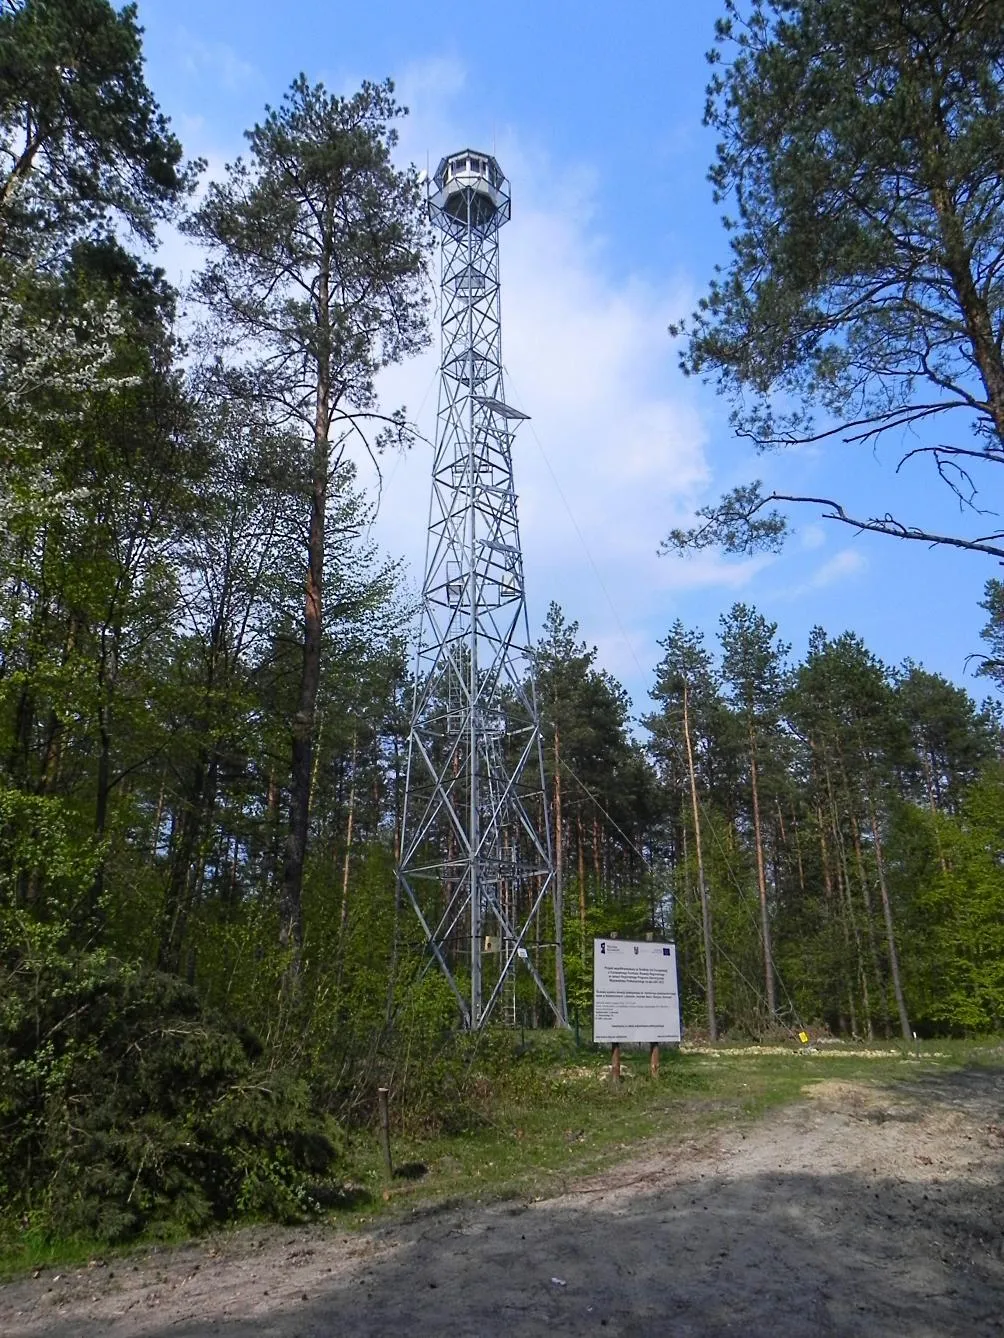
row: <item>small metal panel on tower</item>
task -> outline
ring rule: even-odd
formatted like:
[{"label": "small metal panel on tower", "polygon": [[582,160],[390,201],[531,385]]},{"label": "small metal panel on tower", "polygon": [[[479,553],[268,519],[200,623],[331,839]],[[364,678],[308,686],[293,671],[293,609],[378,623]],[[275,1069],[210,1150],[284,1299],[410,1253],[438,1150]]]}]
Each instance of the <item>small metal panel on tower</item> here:
[{"label": "small metal panel on tower", "polygon": [[441,372],[422,606],[407,764],[399,880],[418,918],[429,951],[447,977],[467,1027],[478,1029],[497,1010],[514,1024],[517,1010],[517,970],[547,1002],[559,1023],[567,1025],[563,967],[553,913],[554,872],[512,464],[513,435],[527,415],[507,402],[502,368],[498,232],[511,214],[509,184],[493,155],[466,148],[443,158],[431,180],[429,215],[441,233]]}]

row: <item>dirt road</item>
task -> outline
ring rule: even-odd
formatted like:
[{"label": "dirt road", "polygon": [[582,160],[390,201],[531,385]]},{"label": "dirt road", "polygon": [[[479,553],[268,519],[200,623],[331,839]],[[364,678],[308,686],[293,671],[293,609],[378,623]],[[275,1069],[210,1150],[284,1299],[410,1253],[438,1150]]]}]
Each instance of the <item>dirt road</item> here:
[{"label": "dirt road", "polygon": [[223,1241],[57,1276],[51,1271],[0,1288],[0,1332],[7,1338],[44,1334],[51,1338],[202,1338],[330,1338],[360,1335],[641,1335],[766,1337],[1004,1335],[1004,1075],[986,1070],[928,1077],[896,1088],[829,1081],[814,1087],[805,1101],[759,1124],[637,1159],[548,1202],[451,1209],[358,1236],[314,1229],[236,1233]]}]

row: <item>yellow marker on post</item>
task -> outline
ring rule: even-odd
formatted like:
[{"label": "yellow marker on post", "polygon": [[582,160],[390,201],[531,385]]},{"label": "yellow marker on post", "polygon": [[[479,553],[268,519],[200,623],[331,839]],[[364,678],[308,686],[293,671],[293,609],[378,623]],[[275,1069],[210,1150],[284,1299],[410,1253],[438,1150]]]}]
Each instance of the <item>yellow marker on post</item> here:
[{"label": "yellow marker on post", "polygon": [[798,1037],[801,1043],[808,1044],[809,1040],[808,1034],[804,1031],[800,1031],[798,1034]]}]

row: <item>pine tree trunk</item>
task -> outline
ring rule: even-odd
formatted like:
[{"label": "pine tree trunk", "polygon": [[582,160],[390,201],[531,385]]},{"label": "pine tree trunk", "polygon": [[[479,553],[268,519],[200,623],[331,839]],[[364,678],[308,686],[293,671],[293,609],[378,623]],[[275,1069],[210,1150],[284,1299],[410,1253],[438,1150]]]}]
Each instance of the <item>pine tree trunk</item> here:
[{"label": "pine tree trunk", "polygon": [[577,853],[578,859],[579,903],[580,935],[580,953],[584,966],[586,958],[587,893],[586,888],[584,834],[580,803],[580,810],[576,816]]},{"label": "pine tree trunk", "polygon": [[871,896],[861,847],[859,827],[856,818],[852,815],[850,819],[855,853],[855,857],[865,910],[869,952],[874,979],[879,992],[881,1015],[884,1036],[888,1039],[890,1035],[890,1024],[887,995],[887,991],[883,987],[876,940]]},{"label": "pine tree trunk", "polygon": [[[289,827],[280,899],[279,945],[290,952],[287,974],[290,980],[298,975],[303,941],[302,886],[308,836],[314,726],[320,675],[323,627],[323,577],[329,460],[330,399],[329,355],[323,345],[317,356],[307,569],[300,682],[297,707],[292,726],[292,753]],[[327,323],[330,300],[330,274],[323,263],[317,281],[317,306],[321,322]]]},{"label": "pine tree trunk", "polygon": [[926,749],[919,749],[919,753],[922,760],[925,777],[925,782],[930,809],[934,823],[934,832],[940,867],[942,874],[947,874],[948,869],[945,857],[938,823],[939,813],[934,781],[933,766],[930,755]]},{"label": "pine tree trunk", "polygon": [[273,768],[269,769],[267,796],[268,846],[265,866],[266,878],[269,886],[274,886],[277,872],[280,866],[282,847],[282,823],[280,787]]},{"label": "pine tree trunk", "polygon": [[824,768],[835,850],[839,858],[838,877],[845,900],[846,915],[852,931],[855,950],[855,965],[861,992],[865,1034],[870,1039],[874,1036],[860,930],[854,910],[845,844],[839,818],[829,767]]},{"label": "pine tree trunk", "polygon": [[875,807],[870,792],[867,799],[875,849],[878,877],[887,937],[890,969],[903,1040],[909,1043],[912,1039],[912,1032],[906,1008],[901,979],[898,955],[896,944],[892,911],[885,874],[882,846]]},{"label": "pine tree trunk", "polygon": [[801,899],[804,905],[806,891],[805,878],[801,846],[800,829],[797,818],[792,814],[792,824],[796,855],[796,861]]},{"label": "pine tree trunk", "polygon": [[592,849],[596,892],[598,896],[603,887],[601,860],[601,841],[599,821],[598,817],[594,812],[593,827],[593,838]]},{"label": "pine tree trunk", "polygon": [[554,772],[555,850],[554,912],[555,926],[555,1001],[560,1024],[567,1025],[567,1000],[563,956],[563,926],[564,828],[562,803],[560,735],[556,724],[553,733]]},{"label": "pine tree trunk", "polygon": [[767,1006],[770,1016],[774,1017],[776,1013],[775,985],[770,924],[768,908],[764,857],[760,815],[756,753],[752,724],[750,724],[749,736],[754,833],[761,914]]},{"label": "pine tree trunk", "polygon": [[341,903],[339,921],[340,934],[339,939],[340,947],[348,921],[349,885],[356,791],[357,734],[353,732],[350,767],[350,783],[346,830],[346,840],[343,866]]},{"label": "pine tree trunk", "polygon": [[[837,976],[845,981],[849,1011],[847,1020],[852,1036],[857,1034],[856,1012],[852,988],[845,974],[850,955],[850,935],[843,898],[837,897],[837,920],[842,930],[844,945],[844,971],[838,968]],[[833,913],[834,895],[828,850],[826,842],[824,820],[821,807],[817,804],[816,813],[821,855],[821,863],[825,893],[831,917]]]},{"label": "pine tree trunk", "polygon": [[[94,833],[96,842],[102,842],[106,833],[111,782],[111,738],[109,726],[107,703],[102,702],[97,711],[98,736],[99,740],[96,785]],[[105,862],[103,854],[96,868],[91,891],[91,905],[93,913],[97,911],[103,896],[105,876]]]},{"label": "pine tree trunk", "polygon": [[712,1042],[717,1041],[717,1029],[713,964],[712,928],[711,911],[704,870],[700,821],[695,770],[689,722],[688,688],[685,680],[683,686],[683,717],[694,828],[699,892],[701,907],[705,973],[707,1014],[709,1037]]},{"label": "pine tree trunk", "polygon": [[[97,721],[99,745],[96,784],[94,833],[97,843],[102,842],[106,833],[111,785],[111,739],[108,698],[116,677],[118,632],[110,635],[106,626],[100,636],[101,653],[98,676],[98,691],[100,702],[97,712]],[[96,869],[91,891],[91,910],[96,914],[103,896],[105,877],[105,862],[103,854]]]},{"label": "pine tree trunk", "polygon": [[166,782],[166,774],[167,770],[165,765],[161,772],[157,803],[153,827],[153,836],[151,844],[151,860],[155,859],[160,846],[160,835],[163,816]]},{"label": "pine tree trunk", "polygon": [[[859,985],[861,980],[860,945],[849,893],[844,876],[846,870],[844,864],[838,864],[835,870],[838,892],[841,903],[844,928],[846,961],[845,975],[852,1035],[859,1036],[856,1004],[853,986],[852,939],[855,946]],[[871,1025],[867,1014],[867,998],[865,995],[866,1019],[866,1029]]]},{"label": "pine tree trunk", "polygon": [[[857,1006],[854,1002],[853,969],[851,961],[850,938],[850,928],[847,924],[847,906],[841,894],[841,871],[838,864],[834,868],[834,873],[837,877],[837,912],[843,935],[843,956],[842,969],[838,971],[847,992],[847,1013],[851,1036],[858,1036],[858,1021]],[[830,873],[830,857],[826,847],[826,835],[822,809],[817,806],[817,821],[819,825],[819,849],[822,855],[823,873],[823,885],[826,889],[827,900],[832,904],[834,899],[833,877]]]},{"label": "pine tree trunk", "polygon": [[393,738],[394,812],[394,863],[396,868],[400,863],[401,853],[401,823],[402,819],[401,782],[401,749],[399,739],[395,730]]},{"label": "pine tree trunk", "polygon": [[202,750],[197,760],[190,789],[183,805],[177,840],[173,845],[169,869],[168,886],[162,911],[158,951],[158,968],[173,973],[180,971],[182,950],[192,908],[196,901],[204,861],[203,844],[208,822],[215,809],[218,774],[218,758]]}]

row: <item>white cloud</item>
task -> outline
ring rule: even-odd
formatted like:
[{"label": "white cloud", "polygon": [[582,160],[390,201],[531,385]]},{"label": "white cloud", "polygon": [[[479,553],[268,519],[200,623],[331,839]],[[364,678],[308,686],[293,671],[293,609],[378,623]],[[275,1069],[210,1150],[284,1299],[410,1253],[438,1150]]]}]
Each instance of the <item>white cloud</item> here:
[{"label": "white cloud", "polygon": [[738,590],[746,587],[763,571],[775,561],[774,555],[763,554],[740,560],[731,560],[719,554],[707,551],[694,556],[668,557],[664,559],[667,576],[663,583],[663,588],[677,591],[715,588],[731,590]]},{"label": "white cloud", "polygon": [[831,586],[841,581],[858,575],[867,569],[868,561],[857,549],[845,548],[826,561],[803,583],[789,591],[789,597],[793,598]]},{"label": "white cloud", "polygon": [[[602,645],[604,665],[637,681],[640,662],[646,677],[659,655],[648,625],[666,627],[675,615],[673,594],[687,589],[744,586],[770,559],[732,562],[706,554],[685,562],[657,556],[658,543],[671,526],[685,522],[710,480],[703,423],[690,392],[679,377],[666,325],[692,298],[680,281],[657,282],[641,276],[618,279],[594,220],[595,175],[583,164],[556,166],[541,149],[507,130],[497,138],[497,156],[513,185],[513,217],[501,234],[503,349],[509,401],[532,416],[517,435],[514,458],[531,619],[539,621],[552,598],[580,623],[583,639]],[[385,547],[408,558],[419,576],[424,556],[431,451],[420,445],[405,459],[386,462],[383,500],[375,531]],[[429,63],[399,79],[398,87],[414,113],[402,147],[424,166],[426,154],[415,146],[432,141],[431,162],[479,137],[454,124],[449,100],[464,83],[460,69],[449,61],[441,68]],[[433,431],[437,391],[438,331],[430,354],[386,373],[382,389],[387,406],[405,403],[428,435]]]},{"label": "white cloud", "polygon": [[182,66],[189,76],[201,79],[209,78],[230,93],[240,91],[257,81],[260,77],[259,72],[253,63],[243,58],[236,49],[224,42],[207,42],[181,27],[176,34],[176,41],[180,50]]},{"label": "white cloud", "polygon": [[[515,465],[531,622],[538,624],[552,598],[580,623],[583,638],[604,648],[603,662],[639,692],[659,654],[655,641],[677,614],[676,597],[689,589],[738,589],[749,582],[770,559],[737,562],[706,554],[685,561],[657,556],[658,543],[671,526],[685,523],[711,480],[705,453],[705,428],[692,393],[679,376],[667,325],[694,297],[679,279],[659,282],[644,276],[614,277],[614,265],[595,218],[597,177],[586,163],[554,163],[540,143],[529,143],[510,128],[458,126],[455,105],[467,81],[463,65],[450,58],[434,58],[409,66],[396,80],[398,97],[412,112],[401,124],[400,158],[434,167],[442,155],[469,143],[494,149],[513,186],[513,217],[501,234],[503,344],[508,399],[532,416],[516,436]],[[420,443],[406,456],[383,459],[382,502],[373,532],[387,552],[408,559],[413,587],[422,579],[432,450]],[[384,373],[380,389],[384,409],[404,404],[425,434],[433,435],[438,391],[438,328],[428,353]],[[160,260],[176,280],[190,277],[198,258],[184,238],[167,234]],[[221,177],[225,158],[241,151],[210,139],[194,117],[192,150],[211,159],[207,177]],[[209,61],[215,53],[193,43],[191,60]],[[376,476],[360,458],[361,479],[375,485]]]},{"label": "white cloud", "polygon": [[423,140],[426,147],[439,128],[436,122],[441,122],[443,132],[453,128],[446,125],[448,105],[465,89],[467,78],[466,67],[459,59],[447,56],[435,56],[413,62],[394,83],[399,101],[413,112],[417,104],[420,116],[411,115],[401,128],[401,147],[412,157],[417,157],[417,145]]},{"label": "white cloud", "polygon": [[817,524],[810,524],[803,527],[798,531],[801,547],[806,550],[813,550],[824,546],[826,542],[826,534],[823,527]]}]

